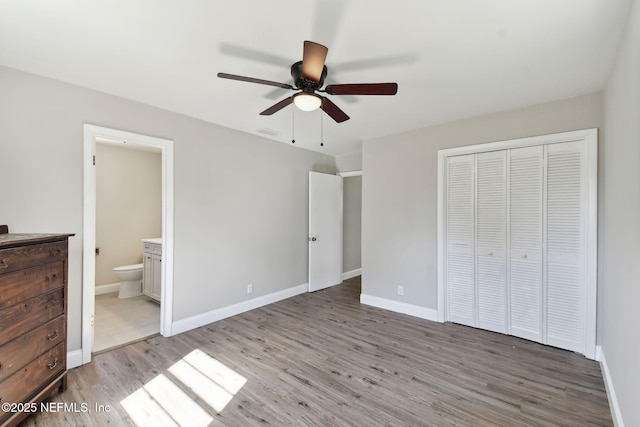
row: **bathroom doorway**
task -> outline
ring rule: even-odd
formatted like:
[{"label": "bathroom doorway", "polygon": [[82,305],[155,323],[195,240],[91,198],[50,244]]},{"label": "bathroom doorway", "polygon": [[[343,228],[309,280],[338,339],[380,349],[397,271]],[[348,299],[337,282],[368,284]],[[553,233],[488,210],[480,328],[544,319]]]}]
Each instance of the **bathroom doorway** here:
[{"label": "bathroom doorway", "polygon": [[[85,186],[83,254],[83,316],[82,363],[89,363],[92,353],[119,346],[160,332],[164,336],[171,335],[172,292],[173,166],[173,145],[172,141],[85,124]],[[156,269],[160,291],[155,293],[152,300],[142,292],[142,261],[144,248],[149,245],[142,240],[159,243],[161,260]]]},{"label": "bathroom doorway", "polygon": [[161,181],[162,177],[161,148],[135,144],[124,141],[96,137],[96,192],[95,309],[93,354],[160,333],[160,319],[159,294],[152,299],[143,292],[143,262],[149,262],[143,257],[144,245],[143,240],[151,238],[161,242],[161,204],[162,194]]}]

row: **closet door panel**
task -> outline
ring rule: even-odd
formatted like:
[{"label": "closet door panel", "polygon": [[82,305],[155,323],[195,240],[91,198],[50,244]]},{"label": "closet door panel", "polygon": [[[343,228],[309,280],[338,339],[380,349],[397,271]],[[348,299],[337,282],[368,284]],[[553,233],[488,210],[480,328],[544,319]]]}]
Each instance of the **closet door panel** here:
[{"label": "closet door panel", "polygon": [[586,225],[585,204],[586,178],[584,145],[577,142],[548,145],[547,150],[547,169],[546,192],[547,196],[546,215],[546,245],[547,253],[546,278],[547,344],[570,350],[584,352],[585,308],[585,284],[584,269],[586,265],[586,252],[585,231]]},{"label": "closet door panel", "polygon": [[509,275],[510,334],[539,342],[543,341],[543,297],[542,280],[543,276],[542,263],[543,215],[543,146],[511,149],[509,155]]},{"label": "closet door panel", "polygon": [[447,291],[446,295],[447,307],[447,320],[475,327],[475,311],[476,301],[474,289],[475,274],[474,269],[474,203],[474,155],[447,158],[446,210],[446,275]]},{"label": "closet door panel", "polygon": [[476,286],[478,305],[478,327],[506,334],[508,328],[507,313],[506,264],[505,252],[506,246],[506,150],[478,154],[476,162]]}]

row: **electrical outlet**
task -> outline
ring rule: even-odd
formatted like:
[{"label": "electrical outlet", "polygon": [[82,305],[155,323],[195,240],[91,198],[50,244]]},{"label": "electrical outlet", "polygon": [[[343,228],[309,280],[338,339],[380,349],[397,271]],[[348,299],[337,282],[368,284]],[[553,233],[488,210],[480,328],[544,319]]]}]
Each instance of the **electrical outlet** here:
[{"label": "electrical outlet", "polygon": [[247,285],[247,294],[251,294],[253,291],[253,283],[252,285],[251,283]]},{"label": "electrical outlet", "polygon": [[399,296],[403,296],[404,294],[404,287],[400,285],[399,285],[397,289],[397,293]]}]

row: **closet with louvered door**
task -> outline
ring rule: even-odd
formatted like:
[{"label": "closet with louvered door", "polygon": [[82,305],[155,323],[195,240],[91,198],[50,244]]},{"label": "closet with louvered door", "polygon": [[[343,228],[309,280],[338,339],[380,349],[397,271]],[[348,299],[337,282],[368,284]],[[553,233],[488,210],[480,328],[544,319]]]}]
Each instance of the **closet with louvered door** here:
[{"label": "closet with louvered door", "polygon": [[474,166],[475,154],[450,158],[447,164],[447,188],[446,205],[447,217],[446,232],[447,236],[446,251],[446,261],[448,316],[450,321],[470,326],[476,326],[475,317],[476,308],[474,261],[475,256],[474,245],[475,240],[474,219],[475,212],[474,190]]},{"label": "closet with louvered door", "polygon": [[476,213],[475,217],[476,239],[476,258],[477,326],[483,329],[504,333],[508,333],[507,312],[506,244],[506,150],[476,154]]},{"label": "closet with louvered door", "polygon": [[587,175],[585,166],[586,160],[585,150],[580,142],[547,145],[546,176],[546,264],[546,295],[545,299],[546,317],[546,343],[564,349],[582,352],[584,347],[585,307],[585,289],[586,245],[585,235],[586,223],[585,207]]},{"label": "closet with louvered door", "polygon": [[543,142],[536,143],[535,138],[517,141],[505,149],[505,143],[493,143],[503,149],[490,150],[492,143],[468,148],[477,152],[464,153],[465,147],[447,150],[464,154],[446,156],[442,162],[440,177],[445,179],[442,192],[443,244],[443,261],[441,267],[444,295],[444,320],[507,334],[582,353],[591,358],[595,357],[596,277],[597,253],[596,237],[597,135],[594,129],[542,137]]},{"label": "closet with louvered door", "polygon": [[509,288],[510,334],[516,336],[535,341],[542,342],[543,312],[542,262],[543,226],[543,145],[509,150],[509,278]]}]

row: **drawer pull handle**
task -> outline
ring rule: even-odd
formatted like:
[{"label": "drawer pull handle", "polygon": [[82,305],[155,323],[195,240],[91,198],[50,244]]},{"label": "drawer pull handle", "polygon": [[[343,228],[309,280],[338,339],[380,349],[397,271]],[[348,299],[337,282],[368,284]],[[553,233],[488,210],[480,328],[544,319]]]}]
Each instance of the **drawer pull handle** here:
[{"label": "drawer pull handle", "polygon": [[1,259],[3,260],[0,260],[0,269],[4,269],[8,268],[8,264],[6,263],[5,259]]},{"label": "drawer pull handle", "polygon": [[55,368],[57,366],[58,358],[54,358],[54,361],[51,363],[47,364],[47,367],[51,370]]},{"label": "drawer pull handle", "polygon": [[56,331],[52,334],[48,334],[47,337],[47,338],[49,341],[53,341],[57,339],[60,335],[58,330],[54,330]]}]

